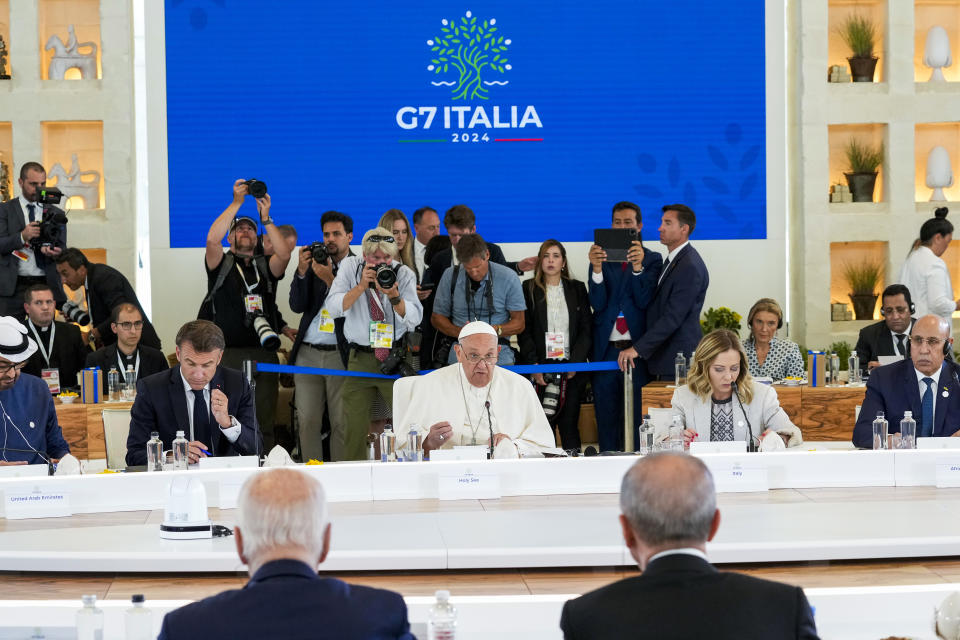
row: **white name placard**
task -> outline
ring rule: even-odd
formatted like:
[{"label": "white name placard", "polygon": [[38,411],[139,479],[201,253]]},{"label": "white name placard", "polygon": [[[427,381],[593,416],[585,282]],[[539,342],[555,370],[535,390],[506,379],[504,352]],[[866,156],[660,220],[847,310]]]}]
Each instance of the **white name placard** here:
[{"label": "white name placard", "polygon": [[438,499],[443,500],[474,499],[499,499],[501,495],[500,481],[499,474],[492,469],[483,469],[472,467],[465,468],[454,465],[448,470],[441,470],[438,476]]},{"label": "white name placard", "polygon": [[6,465],[0,466],[0,478],[30,477],[49,476],[49,470],[47,464],[35,464],[31,465]]},{"label": "white name placard", "polygon": [[199,469],[226,469],[258,467],[258,460],[257,456],[220,456],[216,457],[200,457],[198,464]]},{"label": "white name placard", "polygon": [[746,441],[691,441],[689,452],[695,455],[707,453],[746,453]]},{"label": "white name placard", "polygon": [[939,488],[960,487],[960,455],[952,455],[948,456],[938,457],[936,461],[936,486]]},{"label": "white name placard", "polygon": [[17,519],[63,517],[72,515],[69,492],[56,487],[43,488],[36,487],[31,491],[4,491],[4,498],[5,518],[10,519]]},{"label": "white name placard", "polygon": [[457,446],[452,449],[435,449],[430,452],[430,461],[461,461],[486,460],[489,449],[485,446]]},{"label": "white name placard", "polygon": [[960,449],[960,437],[956,438],[952,437],[925,437],[916,439],[917,449],[921,450],[938,449]]},{"label": "white name placard", "polygon": [[[734,459],[728,462],[713,463],[709,465],[713,475],[717,492],[746,492],[767,491],[769,487],[768,471],[766,466],[756,461],[751,461],[744,459]],[[759,454],[751,454],[755,456]]]}]

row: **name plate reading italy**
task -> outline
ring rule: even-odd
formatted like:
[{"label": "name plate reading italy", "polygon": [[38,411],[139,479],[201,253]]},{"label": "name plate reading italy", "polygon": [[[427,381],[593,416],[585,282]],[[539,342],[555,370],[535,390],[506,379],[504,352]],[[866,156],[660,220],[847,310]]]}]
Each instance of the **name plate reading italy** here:
[{"label": "name plate reading italy", "polygon": [[717,492],[748,492],[767,491],[769,487],[768,471],[765,465],[739,458],[728,461],[711,461],[707,463],[713,474],[715,485]]},{"label": "name plate reading italy", "polygon": [[18,519],[41,518],[64,517],[72,515],[69,492],[53,487],[46,488],[34,487],[33,491],[4,491],[4,502],[5,518],[10,519]]},{"label": "name plate reading italy", "polygon": [[438,499],[443,500],[480,499],[499,499],[501,495],[500,480],[499,475],[496,471],[471,467],[463,467],[459,465],[451,465],[449,469],[441,469],[438,475]]},{"label": "name plate reading italy", "polygon": [[936,460],[936,487],[941,488],[960,487],[960,451],[952,455],[946,453],[942,456],[938,456]]}]

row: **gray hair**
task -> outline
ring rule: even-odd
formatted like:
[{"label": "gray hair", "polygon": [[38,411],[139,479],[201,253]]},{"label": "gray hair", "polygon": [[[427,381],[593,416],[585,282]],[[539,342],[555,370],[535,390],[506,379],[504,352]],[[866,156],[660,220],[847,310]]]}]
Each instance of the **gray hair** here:
[{"label": "gray hair", "polygon": [[687,454],[664,452],[645,456],[629,469],[623,478],[620,495],[620,508],[638,537],[648,544],[657,546],[670,543],[702,543],[707,540],[716,509],[716,494],[712,474],[701,460]]},{"label": "gray hair", "polygon": [[304,472],[293,469],[279,468],[254,474],[243,484],[238,499],[239,516],[236,522],[242,533],[244,554],[255,564],[255,558],[278,547],[299,547],[320,558],[323,547],[324,533],[327,526],[327,512],[325,492],[319,481]]}]

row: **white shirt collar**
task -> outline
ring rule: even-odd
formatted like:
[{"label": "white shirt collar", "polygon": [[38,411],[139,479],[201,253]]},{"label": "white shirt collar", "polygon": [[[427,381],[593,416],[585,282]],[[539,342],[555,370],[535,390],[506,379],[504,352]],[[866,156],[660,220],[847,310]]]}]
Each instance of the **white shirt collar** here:
[{"label": "white shirt collar", "polygon": [[415,236],[414,241],[415,239],[415,251],[419,253],[424,253],[426,249],[426,245],[420,242],[419,236]]},{"label": "white shirt collar", "polygon": [[686,241],[668,253],[667,259],[672,263],[680,251],[689,244],[689,241]]},{"label": "white shirt collar", "polygon": [[[184,387],[186,393],[192,393],[193,389],[189,383],[184,377],[181,369],[179,373],[181,377]],[[209,389],[209,382],[201,389],[206,393]]]},{"label": "white shirt collar", "polygon": [[21,194],[18,199],[19,199],[23,213],[26,219],[28,215],[29,210],[27,209],[27,205],[35,205],[35,215],[37,215],[42,209],[39,204],[35,202],[31,202],[25,199],[23,195]]},{"label": "white shirt collar", "polygon": [[694,548],[676,548],[663,551],[652,556],[647,560],[647,566],[655,560],[666,556],[682,554],[695,556],[701,558],[706,562],[710,562],[705,553],[698,549]]},{"label": "white shirt collar", "polygon": [[943,370],[942,366],[934,373],[930,375],[925,374],[915,368],[915,372],[919,384],[925,387],[925,384],[922,382],[923,378],[929,378],[933,379],[933,387],[935,391],[939,383],[939,378]]}]

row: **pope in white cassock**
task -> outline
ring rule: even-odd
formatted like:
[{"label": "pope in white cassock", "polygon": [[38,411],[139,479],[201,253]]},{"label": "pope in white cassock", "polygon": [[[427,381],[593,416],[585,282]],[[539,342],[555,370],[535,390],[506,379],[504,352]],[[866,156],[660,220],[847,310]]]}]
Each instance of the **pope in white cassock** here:
[{"label": "pope in white cassock", "polygon": [[394,413],[399,450],[406,446],[406,436],[412,423],[418,425],[422,436],[424,454],[436,449],[464,445],[489,445],[492,425],[494,458],[541,457],[543,450],[555,448],[555,438],[535,391],[529,380],[513,372],[496,366],[500,346],[496,332],[488,323],[472,321],[463,327],[454,346],[459,361],[414,380],[407,404],[397,403]]}]

